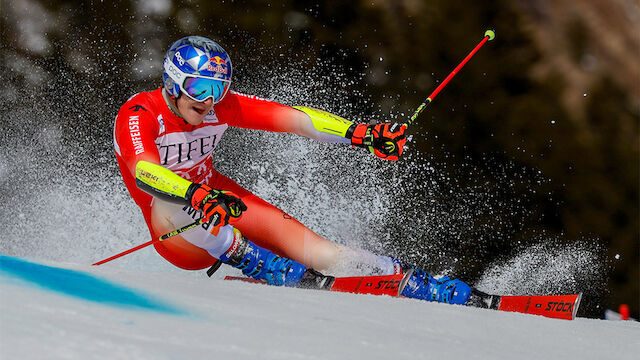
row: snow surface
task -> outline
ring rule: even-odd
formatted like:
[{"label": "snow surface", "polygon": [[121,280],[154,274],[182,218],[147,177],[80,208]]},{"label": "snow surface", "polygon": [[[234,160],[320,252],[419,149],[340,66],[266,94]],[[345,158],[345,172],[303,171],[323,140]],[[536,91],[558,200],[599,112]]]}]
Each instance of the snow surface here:
[{"label": "snow surface", "polygon": [[61,294],[29,283],[5,271],[0,271],[0,358],[5,359],[434,359],[637,359],[640,352],[640,323],[597,320],[580,318],[570,321],[380,296],[358,295],[274,287],[222,280],[224,269],[209,279],[200,272],[163,272],[135,269],[125,269],[112,265],[99,267],[47,263],[51,266],[74,269],[134,289],[152,300],[168,304],[178,310],[174,313],[113,305]]}]

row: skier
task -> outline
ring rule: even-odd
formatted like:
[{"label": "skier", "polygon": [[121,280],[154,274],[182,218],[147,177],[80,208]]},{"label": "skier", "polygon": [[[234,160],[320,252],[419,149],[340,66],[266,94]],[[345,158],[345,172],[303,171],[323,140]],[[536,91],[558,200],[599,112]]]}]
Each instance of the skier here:
[{"label": "skier", "polygon": [[445,277],[436,279],[424,271],[402,263],[394,258],[340,245],[318,235],[283,211],[261,199],[214,169],[212,154],[228,126],[269,131],[294,133],[324,142],[339,142],[364,148],[383,159],[396,160],[401,156],[405,142],[405,127],[393,123],[357,124],[324,111],[302,106],[293,107],[231,91],[232,63],[228,54],[215,41],[199,36],[189,36],[172,43],[164,58],[163,87],[134,95],[121,107],[115,121],[114,142],[116,156],[123,179],[131,195],[141,210],[153,239],[201,218],[202,225],[154,245],[158,253],[175,266],[189,270],[199,270],[225,263],[240,269],[247,275],[274,285],[299,286],[326,278],[322,273],[330,272],[346,262],[358,262],[372,274],[385,275],[414,271],[401,295],[408,297],[464,305],[472,289],[462,281]]}]

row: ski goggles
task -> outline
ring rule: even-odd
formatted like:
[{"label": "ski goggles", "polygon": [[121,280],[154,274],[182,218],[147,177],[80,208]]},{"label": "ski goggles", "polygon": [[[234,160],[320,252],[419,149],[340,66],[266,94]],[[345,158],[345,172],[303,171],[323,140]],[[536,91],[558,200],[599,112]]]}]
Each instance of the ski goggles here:
[{"label": "ski goggles", "polygon": [[216,104],[222,100],[228,91],[230,85],[230,81],[217,79],[198,77],[186,77],[184,81],[179,85],[182,92],[195,101],[202,102],[210,98],[213,99],[214,104]]},{"label": "ski goggles", "polygon": [[226,94],[230,86],[231,81],[229,80],[198,76],[198,77],[188,75],[183,72],[168,60],[165,60],[164,68],[167,73],[173,79],[176,84],[179,84],[180,90],[190,98],[196,101],[201,102],[205,101],[210,98],[213,98],[214,105],[222,100]]}]

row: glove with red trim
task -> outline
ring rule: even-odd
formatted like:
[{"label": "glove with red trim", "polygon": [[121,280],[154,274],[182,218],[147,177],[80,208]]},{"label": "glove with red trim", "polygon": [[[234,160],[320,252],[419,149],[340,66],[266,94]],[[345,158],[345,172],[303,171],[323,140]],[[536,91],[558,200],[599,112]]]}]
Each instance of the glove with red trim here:
[{"label": "glove with red trim", "polygon": [[377,156],[381,158],[394,161],[398,160],[403,151],[403,147],[406,142],[406,138],[405,134],[406,126],[396,123],[383,123],[375,125],[365,124],[353,124],[347,132],[347,137],[350,137],[352,145],[365,148]]},{"label": "glove with red trim", "polygon": [[246,206],[240,198],[232,192],[213,189],[204,184],[201,184],[193,190],[189,198],[189,202],[193,208],[202,212],[203,216],[202,223],[210,223],[213,227],[212,232],[216,234],[219,228],[228,224],[233,224],[239,219],[243,212],[247,210]]}]

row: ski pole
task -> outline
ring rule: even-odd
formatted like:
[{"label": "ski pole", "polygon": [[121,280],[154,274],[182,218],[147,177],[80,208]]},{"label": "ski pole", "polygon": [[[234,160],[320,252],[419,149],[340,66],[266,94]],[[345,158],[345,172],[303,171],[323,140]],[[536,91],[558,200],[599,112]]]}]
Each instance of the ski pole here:
[{"label": "ski pole", "polygon": [[92,264],[93,266],[100,265],[118,258],[153,244],[160,242],[189,230],[198,226],[202,224],[202,218],[192,223],[184,226],[161,236],[157,239],[152,240],[120,253],[115,255],[108,258]]},{"label": "ski pole", "polygon": [[436,96],[459,71],[470,59],[487,41],[492,41],[495,37],[495,30],[487,30],[484,35],[483,39],[464,59],[445,79],[427,98],[416,110],[413,114],[403,125],[405,128],[411,125],[428,104],[431,103]]}]

